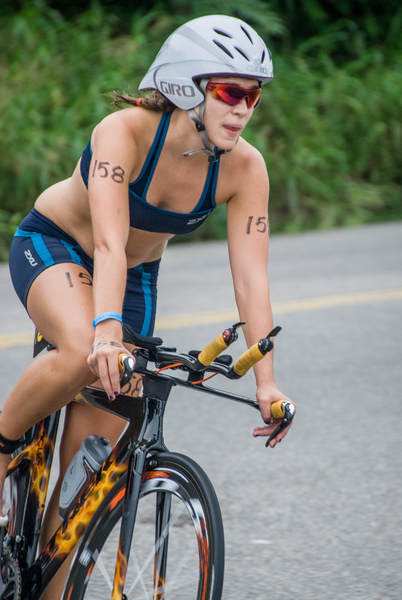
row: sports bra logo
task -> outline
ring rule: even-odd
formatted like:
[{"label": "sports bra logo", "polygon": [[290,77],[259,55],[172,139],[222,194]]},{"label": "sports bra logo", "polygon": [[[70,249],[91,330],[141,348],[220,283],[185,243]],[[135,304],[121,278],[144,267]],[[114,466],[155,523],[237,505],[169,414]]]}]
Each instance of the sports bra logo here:
[{"label": "sports bra logo", "polygon": [[209,211],[209,212],[205,214],[200,217],[194,218],[187,221],[187,225],[192,225],[200,222],[206,219],[212,211]]}]

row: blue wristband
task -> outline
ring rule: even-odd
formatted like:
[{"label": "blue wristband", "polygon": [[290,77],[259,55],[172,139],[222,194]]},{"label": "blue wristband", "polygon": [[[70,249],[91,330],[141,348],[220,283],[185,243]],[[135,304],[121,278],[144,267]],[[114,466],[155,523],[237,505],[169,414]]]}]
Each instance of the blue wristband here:
[{"label": "blue wristband", "polygon": [[118,321],[122,323],[123,322],[122,315],[116,312],[104,312],[106,313],[102,313],[93,319],[93,328],[94,328],[101,322],[109,319],[113,319]]}]

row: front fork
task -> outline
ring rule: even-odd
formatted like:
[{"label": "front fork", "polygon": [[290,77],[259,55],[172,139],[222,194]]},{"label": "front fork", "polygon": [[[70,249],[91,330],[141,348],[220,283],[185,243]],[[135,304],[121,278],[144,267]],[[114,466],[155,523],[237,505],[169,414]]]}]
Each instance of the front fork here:
[{"label": "front fork", "polygon": [[113,589],[112,600],[121,600],[124,598],[123,593],[133,533],[137,512],[143,473],[146,457],[146,453],[143,448],[138,448],[130,458],[128,476],[126,487],[126,491],[123,506],[123,510],[117,555]]},{"label": "front fork", "polygon": [[125,494],[117,555],[112,597],[112,600],[124,600],[124,588],[130,551],[139,501],[144,470],[148,453],[153,450],[167,450],[163,442],[162,427],[164,409],[166,402],[150,398],[145,398],[145,417],[141,435],[135,444],[136,448],[129,458],[128,475]]}]

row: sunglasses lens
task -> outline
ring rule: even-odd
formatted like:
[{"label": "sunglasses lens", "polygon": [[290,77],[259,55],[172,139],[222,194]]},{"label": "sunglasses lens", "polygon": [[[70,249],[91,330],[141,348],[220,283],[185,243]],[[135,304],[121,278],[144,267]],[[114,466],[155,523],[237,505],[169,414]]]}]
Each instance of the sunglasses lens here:
[{"label": "sunglasses lens", "polygon": [[250,104],[247,106],[250,108],[254,107],[258,105],[261,97],[262,90],[259,87],[258,89],[250,90],[249,100]]},{"label": "sunglasses lens", "polygon": [[247,108],[253,108],[257,103],[260,97],[261,89],[259,88],[248,90],[235,86],[227,84],[208,84],[206,89],[210,89],[214,98],[222,101],[232,106],[239,104],[246,97]]},{"label": "sunglasses lens", "polygon": [[249,90],[247,98],[247,104],[248,108],[252,108],[256,106],[258,103],[260,99],[261,94],[261,90],[262,89],[258,88],[257,89]]},{"label": "sunglasses lens", "polygon": [[226,85],[225,88],[217,88],[217,96],[222,100],[230,105],[235,105],[241,102],[245,96],[244,91],[239,88],[231,87]]}]

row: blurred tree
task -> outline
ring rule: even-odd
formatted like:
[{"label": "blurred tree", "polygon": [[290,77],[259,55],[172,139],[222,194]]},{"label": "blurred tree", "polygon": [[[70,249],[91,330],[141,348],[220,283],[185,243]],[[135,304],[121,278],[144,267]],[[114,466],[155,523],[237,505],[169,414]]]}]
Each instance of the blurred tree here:
[{"label": "blurred tree", "polygon": [[[128,14],[140,10],[147,11],[152,10],[157,3],[155,0],[76,0],[45,0],[45,4],[51,9],[57,10],[61,14],[67,19],[71,19],[85,12],[95,4],[102,6],[108,12],[112,12],[118,14]],[[1,5],[3,13],[9,14],[17,12],[23,8],[27,4],[35,4],[35,0],[2,0]]]},{"label": "blurred tree", "polygon": [[[242,18],[255,27],[273,50],[275,78],[273,83],[264,87],[263,99],[244,136],[261,151],[269,167],[271,183],[271,225],[274,230],[339,225],[402,217],[402,121],[402,69],[401,36],[402,8],[396,0],[392,0],[379,11],[379,1],[291,0],[151,0],[22,0],[14,2],[3,0],[0,16],[0,259],[7,257],[7,246],[21,216],[29,211],[38,194],[50,184],[70,175],[95,124],[113,109],[107,93],[114,89],[134,93],[141,78],[169,33],[186,20],[205,14],[230,14]],[[215,214],[198,233],[205,237],[223,236],[225,231],[225,213],[223,209]]]},{"label": "blurred tree", "polygon": [[374,46],[390,49],[394,52],[402,50],[402,6],[400,0],[389,0],[385,3],[381,0],[269,0],[269,6],[282,17],[288,33],[287,40],[288,48],[295,49],[299,44],[308,40],[308,45],[302,48],[306,51],[315,52],[323,45],[327,51],[331,51],[339,62],[356,58],[366,48]]}]

